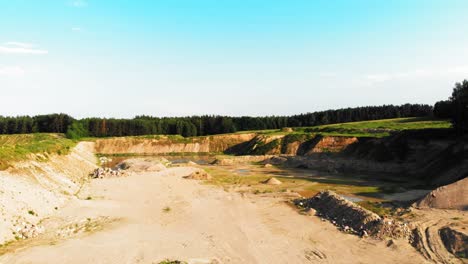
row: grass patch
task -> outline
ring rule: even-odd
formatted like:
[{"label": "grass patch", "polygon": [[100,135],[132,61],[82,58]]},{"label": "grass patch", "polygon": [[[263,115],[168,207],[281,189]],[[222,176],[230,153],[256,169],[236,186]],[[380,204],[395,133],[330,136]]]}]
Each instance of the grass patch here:
[{"label": "grass patch", "polygon": [[67,155],[76,144],[77,142],[66,138],[61,134],[52,134],[38,133],[36,134],[27,134],[5,135],[0,135],[0,170],[4,170],[11,166],[15,162],[26,160],[30,157],[31,154],[43,154],[42,158],[36,157],[37,161],[48,161],[48,155],[54,154],[63,155]]},{"label": "grass patch", "polygon": [[[382,192],[382,187],[376,184],[370,183],[364,179],[358,177],[342,176],[329,176],[325,177],[316,175],[305,176],[303,171],[296,171],[289,169],[285,170],[276,168],[264,169],[260,166],[254,165],[250,165],[248,174],[238,174],[224,167],[219,167],[207,166],[203,168],[213,177],[204,183],[221,187],[226,190],[237,187],[248,188],[252,194],[260,194],[273,192],[276,193],[281,193],[287,190],[297,192],[305,197],[310,197],[323,190],[331,190],[339,194],[358,196],[363,199],[374,201],[381,201],[380,195]],[[269,185],[261,183],[272,177],[274,177],[281,181],[282,185]]]},{"label": "grass patch", "polygon": [[450,129],[452,126],[449,120],[437,120],[429,118],[418,118],[414,117],[412,118],[402,118],[378,120],[346,123],[326,125],[304,128],[295,128],[296,131],[299,131],[311,133],[315,133],[328,136],[345,136],[368,137],[382,137],[389,136],[391,132],[396,132],[406,130],[440,129]]},{"label": "grass patch", "polygon": [[368,210],[373,212],[380,216],[387,216],[392,214],[392,209],[387,207],[382,206],[382,204],[378,202],[366,201],[360,201],[362,202],[358,202],[357,204]]}]

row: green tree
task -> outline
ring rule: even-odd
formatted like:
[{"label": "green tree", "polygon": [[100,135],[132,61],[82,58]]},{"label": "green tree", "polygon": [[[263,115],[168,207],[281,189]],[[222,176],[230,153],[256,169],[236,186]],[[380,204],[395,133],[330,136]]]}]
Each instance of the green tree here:
[{"label": "green tree", "polygon": [[73,122],[69,127],[66,133],[67,138],[74,139],[78,139],[89,136],[88,131],[81,122],[75,121],[77,122]]},{"label": "green tree", "polygon": [[452,102],[454,111],[453,124],[458,134],[464,134],[465,131],[468,130],[468,80],[464,80],[464,81],[460,83],[456,83],[451,96],[450,101]]}]

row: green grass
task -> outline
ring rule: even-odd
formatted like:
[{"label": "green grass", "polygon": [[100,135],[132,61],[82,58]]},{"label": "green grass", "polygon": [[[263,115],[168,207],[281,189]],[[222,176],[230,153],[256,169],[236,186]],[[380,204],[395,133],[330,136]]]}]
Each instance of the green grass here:
[{"label": "green grass", "polygon": [[[205,171],[211,175],[212,179],[205,181],[206,184],[218,186],[228,190],[233,187],[247,187],[253,194],[259,194],[273,192],[284,192],[286,189],[297,192],[306,197],[310,197],[323,190],[331,190],[340,194],[360,196],[363,199],[374,201],[380,201],[379,194],[383,193],[382,188],[378,185],[370,183],[363,179],[345,176],[341,177],[323,177],[319,176],[301,177],[301,172],[295,172],[287,170],[283,171],[280,169],[265,169],[260,166],[254,165],[249,166],[250,171],[246,174],[240,175],[224,167],[204,167]],[[281,181],[282,185],[268,185],[261,183],[271,177],[274,177]],[[284,173],[290,177],[283,177],[279,175]]]},{"label": "green grass", "polygon": [[438,129],[446,129],[451,128],[451,123],[447,120],[436,120],[429,118],[418,118],[415,117],[411,118],[403,118],[379,120],[358,122],[344,123],[303,128],[295,128],[295,131],[309,133],[315,133],[330,136],[346,136],[369,137],[382,137],[390,135],[391,132],[396,132],[406,130]]},{"label": "green grass", "polygon": [[276,135],[291,135],[297,138],[306,135],[340,136],[371,137],[382,137],[389,136],[391,132],[396,132],[406,130],[439,129],[447,129],[452,127],[452,126],[449,120],[434,119],[429,117],[411,117],[407,118],[399,118],[354,122],[335,124],[307,127],[297,127],[293,128],[293,132],[285,132],[280,129],[244,131],[237,133],[254,133],[273,136]]},{"label": "green grass", "polygon": [[63,155],[68,154],[72,148],[76,145],[75,141],[66,138],[60,134],[51,134],[40,133],[36,134],[28,134],[6,135],[0,135],[0,170],[6,169],[12,165],[15,162],[26,160],[30,157],[31,154],[46,154],[43,159],[38,159],[41,161],[46,161],[48,155],[54,154]]},{"label": "green grass", "polygon": [[380,216],[387,216],[392,215],[392,211],[390,208],[382,206],[382,204],[378,202],[368,201],[362,201],[357,203],[358,204],[364,208],[375,213]]}]

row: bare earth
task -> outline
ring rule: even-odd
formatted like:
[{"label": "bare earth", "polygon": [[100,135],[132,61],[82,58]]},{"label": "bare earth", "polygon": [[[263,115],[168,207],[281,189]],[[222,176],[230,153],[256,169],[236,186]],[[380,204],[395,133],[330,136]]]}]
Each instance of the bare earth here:
[{"label": "bare earth", "polygon": [[[399,240],[392,247],[387,247],[385,242],[365,239],[342,233],[329,223],[321,221],[318,217],[301,215],[284,203],[272,197],[244,196],[234,192],[226,192],[220,189],[182,178],[192,172],[194,168],[177,167],[157,172],[145,172],[124,177],[92,180],[78,195],[83,199],[74,199],[53,217],[43,222],[46,230],[58,230],[38,237],[10,249],[0,257],[0,263],[157,263],[165,259],[185,260],[189,263],[426,263],[423,257],[407,243]],[[58,223],[77,223],[68,234]],[[78,231],[80,225],[85,227]]]}]

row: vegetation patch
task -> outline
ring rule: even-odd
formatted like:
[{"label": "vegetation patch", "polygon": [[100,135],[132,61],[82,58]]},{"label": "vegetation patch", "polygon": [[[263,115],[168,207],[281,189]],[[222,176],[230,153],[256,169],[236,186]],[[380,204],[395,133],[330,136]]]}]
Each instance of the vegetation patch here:
[{"label": "vegetation patch", "polygon": [[[204,183],[219,186],[226,190],[236,188],[256,194],[271,193],[283,193],[287,191],[297,192],[305,197],[311,197],[321,191],[330,190],[344,195],[348,195],[368,201],[383,201],[380,195],[384,193],[383,188],[379,185],[369,182],[364,179],[358,177],[340,176],[326,176],[328,177],[309,175],[311,176],[304,175],[304,171],[296,170],[276,168],[265,168],[260,165],[249,165],[249,169],[247,173],[240,174],[233,171],[228,167],[218,167],[208,166],[203,168],[213,177]],[[275,177],[283,183],[280,185],[268,185],[262,183],[272,177]]]},{"label": "vegetation patch", "polygon": [[256,147],[254,149],[253,148],[249,154],[256,155],[262,155],[267,154],[273,151],[281,145],[281,141],[280,139],[276,139],[274,140],[270,141],[272,142],[265,143],[261,140],[256,143]]},{"label": "vegetation patch", "polygon": [[358,204],[364,208],[373,212],[379,215],[380,216],[387,216],[392,215],[392,208],[388,207],[385,207],[382,203],[378,202],[368,201],[363,201],[356,203]]},{"label": "vegetation patch", "polygon": [[294,130],[311,133],[315,133],[327,136],[343,136],[366,137],[383,137],[388,136],[393,132],[408,130],[440,129],[450,129],[452,125],[449,120],[442,119],[435,119],[428,117],[412,117],[410,118],[402,118],[388,119],[369,121],[356,122],[326,125],[304,128],[297,128]]},{"label": "vegetation patch", "polygon": [[61,155],[67,155],[76,144],[76,141],[65,138],[63,134],[47,134],[37,133],[35,134],[0,135],[0,170],[6,169],[15,162],[26,160],[29,158],[31,154],[44,154],[37,157],[36,160],[41,161],[48,161],[48,155],[54,154]]}]

